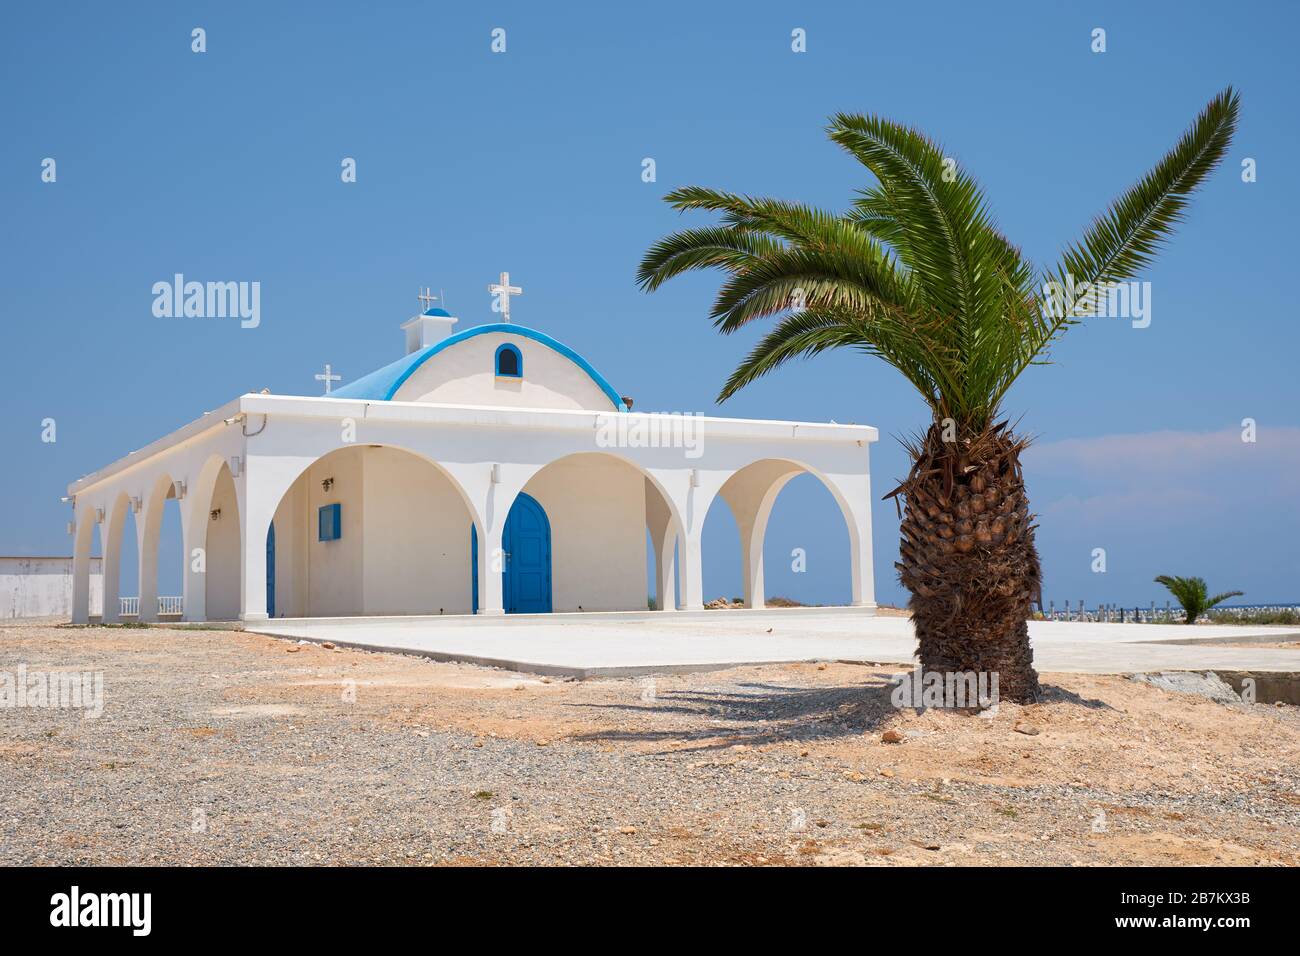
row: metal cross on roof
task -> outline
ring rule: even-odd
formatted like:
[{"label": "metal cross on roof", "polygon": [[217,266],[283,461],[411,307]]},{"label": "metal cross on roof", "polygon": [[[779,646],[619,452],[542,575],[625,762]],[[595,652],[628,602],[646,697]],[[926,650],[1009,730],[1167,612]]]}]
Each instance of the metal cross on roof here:
[{"label": "metal cross on roof", "polygon": [[510,286],[509,272],[501,272],[499,283],[488,285],[488,291],[496,297],[492,308],[501,313],[503,322],[510,323],[510,295],[522,295],[522,288],[515,286]]},{"label": "metal cross on roof", "polygon": [[314,379],[325,382],[325,394],[329,395],[331,391],[331,383],[335,381],[341,381],[341,376],[332,374],[332,366],[327,362],[324,367],[324,374],[315,374]]},{"label": "metal cross on roof", "polygon": [[431,295],[431,288],[425,287],[417,297],[421,304],[422,310],[426,310],[430,308],[433,302],[440,298]]}]

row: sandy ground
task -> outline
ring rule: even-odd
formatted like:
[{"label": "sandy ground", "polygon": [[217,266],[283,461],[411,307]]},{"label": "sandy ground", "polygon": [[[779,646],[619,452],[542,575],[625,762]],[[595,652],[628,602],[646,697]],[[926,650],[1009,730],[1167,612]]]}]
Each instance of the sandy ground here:
[{"label": "sandy ground", "polygon": [[1300,649],[1300,642],[1292,641],[1270,642],[1260,642],[1223,642],[1219,646],[1230,647],[1237,647],[1251,649],[1288,649],[1295,650]]},{"label": "sandy ground", "polygon": [[[893,708],[888,681],[898,667],[799,663],[646,679],[569,682],[387,654],[317,647],[231,631],[71,627],[37,625],[0,626],[0,671],[103,671],[104,710],[92,720],[73,710],[0,707],[0,839],[7,863],[319,864],[846,864],[895,865],[1300,864],[1300,715],[1293,707],[1224,705],[1111,677],[1045,674],[1046,699],[1026,708],[1003,703],[994,716]],[[882,743],[885,732],[897,731],[902,743]]]}]

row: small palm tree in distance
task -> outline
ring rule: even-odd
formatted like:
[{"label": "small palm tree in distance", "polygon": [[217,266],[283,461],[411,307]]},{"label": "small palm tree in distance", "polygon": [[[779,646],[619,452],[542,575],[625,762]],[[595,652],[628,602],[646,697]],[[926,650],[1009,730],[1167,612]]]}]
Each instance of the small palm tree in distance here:
[{"label": "small palm tree in distance", "polygon": [[1164,585],[1173,595],[1186,612],[1186,624],[1192,624],[1200,615],[1231,597],[1242,596],[1245,592],[1233,590],[1209,597],[1206,583],[1204,578],[1161,575],[1154,578],[1155,582]]}]

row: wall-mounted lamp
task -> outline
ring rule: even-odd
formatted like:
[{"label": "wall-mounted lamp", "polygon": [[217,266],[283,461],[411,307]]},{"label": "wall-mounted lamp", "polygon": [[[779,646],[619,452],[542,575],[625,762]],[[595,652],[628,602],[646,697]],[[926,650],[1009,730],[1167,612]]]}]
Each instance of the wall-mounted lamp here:
[{"label": "wall-mounted lamp", "polygon": [[172,487],[172,492],[175,499],[180,500],[184,498],[186,491],[186,483],[183,481],[174,481]]},{"label": "wall-mounted lamp", "polygon": [[103,508],[96,508],[94,511],[94,521],[98,524],[103,523],[105,518],[105,512]]},{"label": "wall-mounted lamp", "polygon": [[327,477],[321,481],[322,488],[325,492],[329,492],[332,488],[334,484],[334,477]]},{"label": "wall-mounted lamp", "polygon": [[698,469],[692,469],[690,472],[690,487],[699,487],[700,483],[699,473]]},{"label": "wall-mounted lamp", "polygon": [[129,497],[128,502],[131,513],[136,514],[140,513],[142,506],[142,499],[138,495],[133,497]]},{"label": "wall-mounted lamp", "polygon": [[500,468],[500,464],[496,463],[491,465],[490,476],[490,481],[494,484],[500,483],[501,479]]},{"label": "wall-mounted lamp", "polygon": [[232,456],[229,460],[229,466],[232,478],[236,478],[240,477],[242,466],[242,460],[240,456]]}]

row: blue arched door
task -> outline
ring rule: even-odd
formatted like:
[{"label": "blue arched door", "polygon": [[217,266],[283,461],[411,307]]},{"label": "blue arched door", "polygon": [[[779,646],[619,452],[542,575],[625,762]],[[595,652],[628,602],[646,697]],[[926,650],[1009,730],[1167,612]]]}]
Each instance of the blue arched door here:
[{"label": "blue arched door", "polygon": [[[546,613],[552,611],[551,588],[551,541],[549,521],[543,508],[533,497],[521,492],[517,497],[507,517],[502,540],[503,605],[506,613]],[[471,527],[472,600],[475,614],[479,606],[477,564],[478,539],[476,529]]]}]

